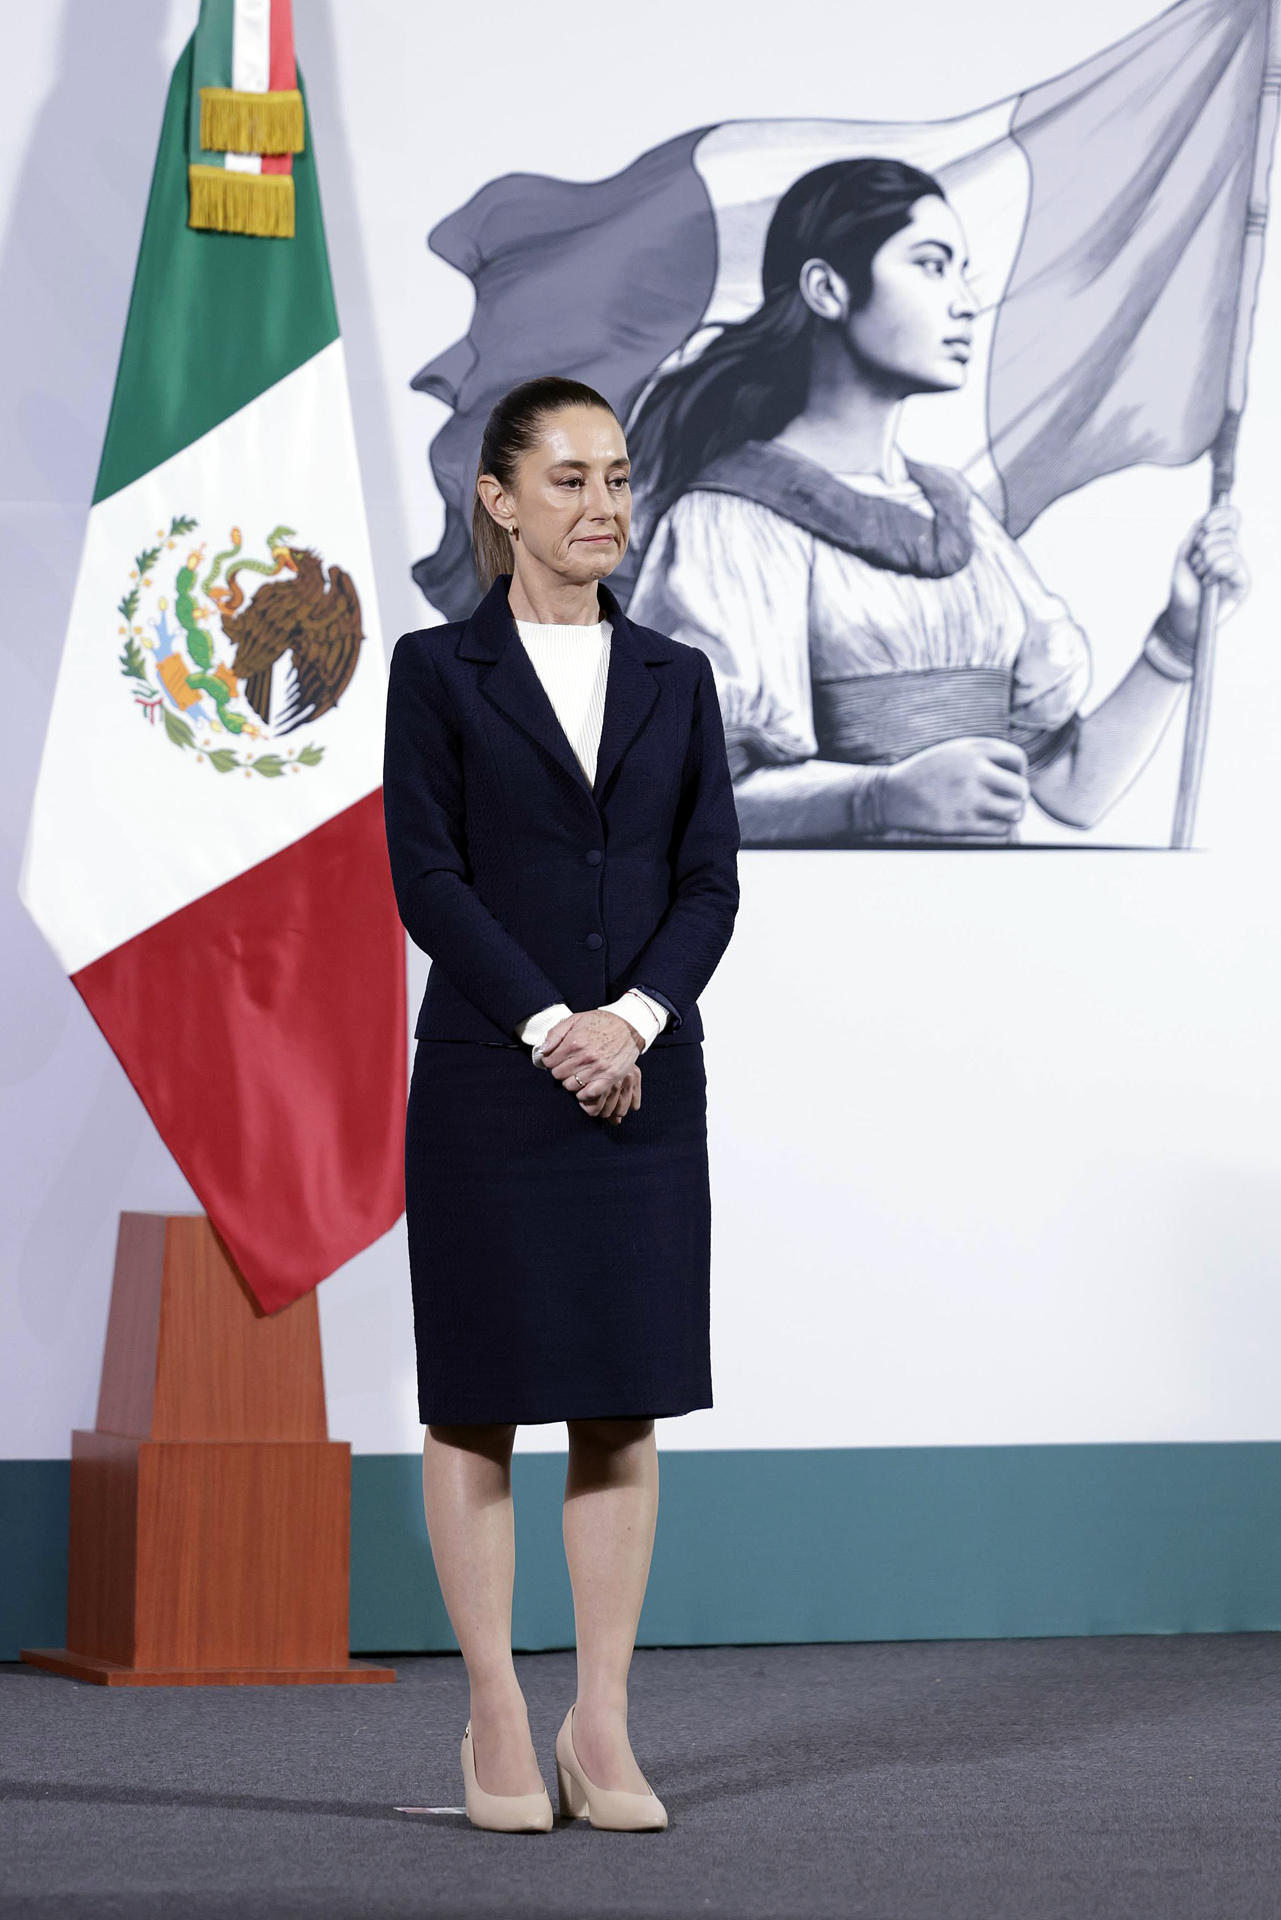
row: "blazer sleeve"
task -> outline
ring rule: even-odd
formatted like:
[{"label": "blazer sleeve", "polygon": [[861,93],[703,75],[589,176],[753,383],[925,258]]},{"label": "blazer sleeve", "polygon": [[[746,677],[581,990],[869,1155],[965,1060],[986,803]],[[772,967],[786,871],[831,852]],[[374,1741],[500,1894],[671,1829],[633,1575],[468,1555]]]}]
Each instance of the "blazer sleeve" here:
[{"label": "blazer sleeve", "polygon": [[436,665],[429,650],[407,633],[397,641],[389,668],[385,736],[383,802],[390,867],[400,917],[413,941],[443,968],[453,984],[498,1026],[511,1032],[534,1011],[565,999],[560,989],[484,905],[468,878],[460,745]]},{"label": "blazer sleeve", "polygon": [[710,660],[697,648],[700,666],[672,853],[676,893],[661,922],[630,968],[631,983],[654,997],[670,1011],[673,1030],[683,1023],[684,1013],[701,995],[728,945],[739,903],[737,855],[741,840],[719,701]]}]

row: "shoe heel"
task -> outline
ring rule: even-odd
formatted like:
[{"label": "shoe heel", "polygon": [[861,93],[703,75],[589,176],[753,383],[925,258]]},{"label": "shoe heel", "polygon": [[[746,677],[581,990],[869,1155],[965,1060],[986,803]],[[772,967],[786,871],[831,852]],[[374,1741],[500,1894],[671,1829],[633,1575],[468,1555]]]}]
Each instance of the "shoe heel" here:
[{"label": "shoe heel", "polygon": [[587,1796],[563,1765],[558,1758],[556,1763],[560,1811],[563,1818],[578,1819],[587,1817],[588,1811]]}]

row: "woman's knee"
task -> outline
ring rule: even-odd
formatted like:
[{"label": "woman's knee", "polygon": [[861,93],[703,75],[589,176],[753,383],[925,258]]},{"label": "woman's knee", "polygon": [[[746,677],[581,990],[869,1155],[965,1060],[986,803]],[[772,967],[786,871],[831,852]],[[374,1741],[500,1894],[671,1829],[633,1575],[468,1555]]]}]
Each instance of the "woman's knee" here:
[{"label": "woman's knee", "polygon": [[425,1447],[429,1444],[449,1446],[463,1451],[481,1454],[491,1458],[501,1458],[511,1453],[517,1428],[516,1423],[430,1423],[425,1430]]},{"label": "woman's knee", "polygon": [[566,1422],[571,1447],[587,1447],[601,1451],[616,1451],[643,1443],[653,1435],[655,1424],[653,1418],[598,1418],[570,1420]]}]

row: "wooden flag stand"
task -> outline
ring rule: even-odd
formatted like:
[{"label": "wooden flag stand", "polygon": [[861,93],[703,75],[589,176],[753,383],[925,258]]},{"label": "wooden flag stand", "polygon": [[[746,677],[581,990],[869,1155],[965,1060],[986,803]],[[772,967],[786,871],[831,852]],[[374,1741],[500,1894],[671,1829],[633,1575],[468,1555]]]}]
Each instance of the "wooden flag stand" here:
[{"label": "wooden flag stand", "polygon": [[123,1213],[120,1224],[96,1428],[72,1434],[67,1648],[22,1651],[22,1660],[60,1674],[109,1686],[330,1684],[394,1681],[395,1670],[349,1659],[350,1444],[328,1440],[317,1303],[314,1291],[272,1316],[263,1315],[205,1215]]}]

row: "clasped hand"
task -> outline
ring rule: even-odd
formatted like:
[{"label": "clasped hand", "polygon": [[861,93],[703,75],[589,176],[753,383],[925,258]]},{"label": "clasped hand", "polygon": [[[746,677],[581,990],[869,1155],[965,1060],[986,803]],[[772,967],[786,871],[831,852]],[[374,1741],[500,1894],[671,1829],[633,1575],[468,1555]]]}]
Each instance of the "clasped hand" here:
[{"label": "clasped hand", "polygon": [[555,1023],[541,1047],[541,1065],[572,1092],[585,1112],[618,1125],[626,1113],[641,1106],[641,1071],[637,1062],[643,1040],[624,1018],[602,1009],[592,1009],[573,1014]]}]

